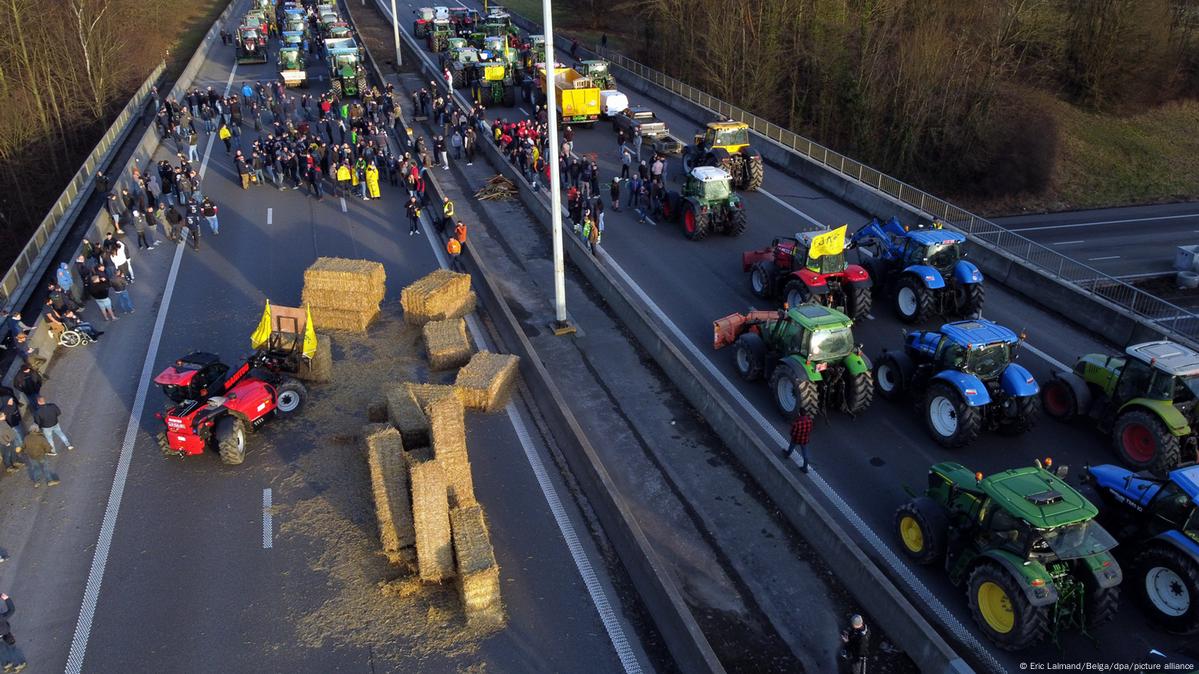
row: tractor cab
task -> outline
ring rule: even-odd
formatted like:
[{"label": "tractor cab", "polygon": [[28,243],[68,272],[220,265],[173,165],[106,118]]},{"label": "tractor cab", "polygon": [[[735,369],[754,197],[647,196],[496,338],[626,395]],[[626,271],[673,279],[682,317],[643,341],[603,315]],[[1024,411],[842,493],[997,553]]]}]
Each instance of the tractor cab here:
[{"label": "tractor cab", "polygon": [[479,17],[479,13],[475,10],[464,7],[455,7],[449,9],[449,15],[450,21],[457,34],[462,35],[469,34],[473,28]]},{"label": "tractor cab", "polygon": [[284,48],[302,49],[304,40],[302,32],[290,31],[286,31],[282,33],[282,43]]},{"label": "tractor cab", "polygon": [[962,257],[961,245],[967,239],[960,233],[941,230],[915,230],[907,233],[907,242],[902,252],[902,261],[905,266],[920,265],[930,266],[947,275]]},{"label": "tractor cab", "polygon": [[271,304],[267,301],[262,319],[251,337],[251,345],[255,352],[251,359],[254,367],[264,368],[274,373],[295,374],[301,371],[301,366],[309,363],[317,351],[317,340],[309,313],[306,309]]},{"label": "tractor cab", "polygon": [[416,23],[420,24],[429,23],[434,19],[434,9],[431,7],[422,7],[414,11],[417,15]]},{"label": "tractor cab", "polygon": [[738,152],[750,144],[748,127],[747,123],[728,121],[726,122],[710,122],[704,131],[695,135],[695,143],[703,146],[706,150],[721,149],[731,154]]},{"label": "tractor cab", "polygon": [[346,24],[340,21],[331,25],[328,30],[328,38],[334,39],[351,38],[352,36],[352,29]]},{"label": "tractor cab", "polygon": [[467,47],[468,43],[466,39],[461,37],[452,37],[447,40],[447,51],[451,58],[457,58],[458,52]]},{"label": "tractor cab", "polygon": [[578,69],[580,73],[592,79],[600,89],[606,90],[615,88],[614,84],[614,79],[610,72],[610,65],[608,61],[595,59],[596,60],[584,60],[579,63]]},{"label": "tractor cab", "polygon": [[732,193],[729,174],[721,168],[708,166],[697,166],[692,169],[688,176],[687,183],[683,191],[684,196],[695,196],[703,201],[718,201],[728,199]]},{"label": "tractor cab", "polygon": [[1187,347],[1168,341],[1156,341],[1129,346],[1126,350],[1127,359],[1110,359],[1118,366],[1123,362],[1114,388],[1113,402],[1121,404],[1134,398],[1146,398],[1150,400],[1170,402],[1185,413],[1190,412],[1199,396],[1199,353]]},{"label": "tractor cab", "polygon": [[482,27],[483,34],[486,36],[500,36],[506,38],[512,31],[511,17],[506,13],[493,11],[487,17]]},{"label": "tractor cab", "polygon": [[481,61],[479,49],[478,50],[473,47],[466,46],[459,49],[456,55],[456,62],[463,64],[475,64]]},{"label": "tractor cab", "polygon": [[296,46],[285,46],[280,49],[279,56],[279,65],[281,70],[299,70],[303,69],[303,63],[300,51]]},{"label": "tractor cab", "polygon": [[976,319],[945,324],[937,331],[914,331],[908,334],[905,341],[906,351],[918,361],[931,362],[940,370],[951,370],[972,374],[985,381],[997,380],[1013,359],[1021,338],[1013,330],[984,319]]},{"label": "tractor cab", "polygon": [[246,51],[254,51],[257,47],[265,42],[265,38],[263,38],[258,26],[243,25],[239,30],[240,41],[243,47]]},{"label": "tractor cab", "polygon": [[807,360],[813,363],[817,371],[824,371],[826,363],[839,360],[856,350],[851,327],[852,321],[842,313],[822,305],[804,304],[799,306],[787,309],[783,319],[774,323],[773,327],[776,332],[777,343],[785,346],[785,353],[806,354]]},{"label": "tractor cab", "polygon": [[224,390],[224,378],[229,369],[228,365],[222,363],[217,355],[204,352],[194,352],[179,359],[155,377],[154,382],[159,385],[168,399],[177,404],[189,401],[197,401],[221,394]]}]

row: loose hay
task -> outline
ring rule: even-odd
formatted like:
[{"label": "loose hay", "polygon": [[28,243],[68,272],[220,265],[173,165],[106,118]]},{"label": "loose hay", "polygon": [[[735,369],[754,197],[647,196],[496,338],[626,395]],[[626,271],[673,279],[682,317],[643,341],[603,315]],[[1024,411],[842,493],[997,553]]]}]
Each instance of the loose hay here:
[{"label": "loose hay", "polygon": [[360,310],[346,310],[316,306],[310,306],[315,327],[324,329],[365,332],[370,324],[379,314],[378,307]]},{"label": "loose hay", "polygon": [[385,269],[381,263],[367,260],[326,257],[319,257],[304,273],[305,286],[315,289],[348,291],[364,294],[374,293],[385,287],[386,277]]},{"label": "loose hay", "polygon": [[436,460],[411,464],[410,469],[416,549],[419,574],[423,580],[437,582],[450,578],[454,575],[446,475],[443,468]]},{"label": "loose hay", "polygon": [[405,321],[411,324],[421,325],[431,320],[441,320],[470,313],[466,308],[471,303],[470,275],[438,269],[403,289],[401,295],[401,303],[404,310]]},{"label": "loose hay", "polygon": [[468,361],[473,350],[466,333],[465,321],[460,318],[448,320],[434,321],[424,324],[423,331],[430,367],[434,371],[460,367]]},{"label": "loose hay", "polygon": [[451,505],[457,508],[468,507],[476,502],[473,486],[472,472],[467,449],[465,431],[465,410],[461,401],[456,397],[444,397],[428,405],[428,416],[430,421],[432,446],[435,459],[441,464],[446,474]]},{"label": "loose hay", "polygon": [[317,348],[316,352],[310,361],[302,361],[295,375],[298,379],[320,383],[332,381],[332,348],[330,335],[317,333]]},{"label": "loose hay", "polygon": [[499,571],[484,514],[481,506],[475,505],[470,507],[453,509],[450,514],[454,548],[457,563],[458,585],[465,612],[469,620],[484,620],[502,622],[504,618],[500,592]]},{"label": "loose hay", "polygon": [[468,364],[459,370],[454,386],[468,409],[490,412],[503,408],[508,402],[518,371],[519,357],[509,354],[495,354],[485,351],[481,351],[472,356]]},{"label": "loose hay", "polygon": [[411,564],[414,560],[415,534],[408,482],[408,465],[400,434],[393,428],[384,424],[373,424],[364,427],[363,431],[366,441],[371,480],[383,551],[392,564]]},{"label": "loose hay", "polygon": [[378,292],[365,293],[361,292],[348,292],[342,289],[321,289],[306,285],[302,291],[301,300],[303,305],[315,308],[326,308],[342,310],[357,310],[378,309],[383,297],[383,288]]}]

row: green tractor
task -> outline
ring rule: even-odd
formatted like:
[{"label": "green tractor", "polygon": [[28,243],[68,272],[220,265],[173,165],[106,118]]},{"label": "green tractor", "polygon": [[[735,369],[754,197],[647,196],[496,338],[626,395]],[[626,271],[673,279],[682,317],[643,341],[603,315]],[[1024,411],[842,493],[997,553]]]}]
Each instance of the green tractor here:
[{"label": "green tractor", "polygon": [[[445,67],[450,70],[453,86],[457,88],[465,86],[470,69],[480,63],[479,51],[473,47],[467,46],[461,46],[451,53],[453,57],[447,59]],[[453,38],[453,40],[461,40],[461,38]]]},{"label": "green tractor", "polygon": [[546,63],[546,58],[545,39],[544,35],[530,35],[527,43],[521,53],[521,59],[523,68],[527,71],[532,71],[537,63]]},{"label": "green tractor", "polygon": [[1101,354],[1087,354],[1078,359],[1072,371],[1058,372],[1042,388],[1042,407],[1048,416],[1063,421],[1085,416],[1094,418],[1102,431],[1110,432],[1116,453],[1125,465],[1136,470],[1148,470],[1162,477],[1181,463],[1199,460],[1199,439],[1193,427],[1199,420],[1199,351],[1168,341],[1155,341],[1128,346],[1123,357]]},{"label": "green tractor", "polygon": [[327,39],[325,43],[331,77],[331,89],[337,97],[351,97],[360,96],[367,90],[367,78],[365,69],[361,61],[361,50],[352,38]]},{"label": "green tractor", "polygon": [[580,61],[576,69],[585,76],[591,78],[595,85],[602,90],[615,90],[617,87],[615,77],[610,71],[610,65],[608,61],[596,59],[597,60],[586,60]]},{"label": "green tractor", "polygon": [[278,62],[279,74],[287,87],[307,87],[307,75],[303,50],[296,46],[284,46],[279,49]]},{"label": "green tractor", "polygon": [[428,49],[432,52],[436,53],[444,51],[448,48],[450,38],[454,36],[452,28],[448,19],[434,19],[432,23],[428,26],[426,38]]},{"label": "green tractor", "polygon": [[692,168],[685,177],[681,193],[669,191],[662,204],[663,217],[668,221],[682,220],[686,237],[694,241],[702,240],[712,231],[720,231],[730,236],[739,236],[746,230],[747,223],[743,200],[733,192],[729,174],[719,167],[698,166]]},{"label": "green tractor", "polygon": [[839,311],[822,305],[806,304],[776,311],[751,311],[747,314],[732,314],[714,322],[714,349],[734,345],[736,369],[745,381],[767,380],[777,407],[790,420],[804,413],[814,416],[835,408],[856,416],[872,403],[874,389],[871,363],[854,341],[851,319]]},{"label": "green tractor", "polygon": [[514,82],[514,70],[499,61],[479,62],[476,67],[481,69],[480,76],[480,92],[481,102],[487,106],[503,105],[509,107],[515,106],[516,100],[516,88]]},{"label": "green tractor", "polygon": [[1060,633],[1073,628],[1086,632],[1113,619],[1118,607],[1122,570],[1111,552],[1117,541],[1096,521],[1099,509],[1064,481],[1065,471],[1050,472],[1040,465],[1016,468],[984,477],[953,461],[932,465],[928,477],[928,488],[895,511],[894,523],[902,551],[917,565],[943,565],[953,585],[965,585],[968,602],[975,622],[992,643],[1005,650],[1018,651],[1050,638],[1057,644]]}]

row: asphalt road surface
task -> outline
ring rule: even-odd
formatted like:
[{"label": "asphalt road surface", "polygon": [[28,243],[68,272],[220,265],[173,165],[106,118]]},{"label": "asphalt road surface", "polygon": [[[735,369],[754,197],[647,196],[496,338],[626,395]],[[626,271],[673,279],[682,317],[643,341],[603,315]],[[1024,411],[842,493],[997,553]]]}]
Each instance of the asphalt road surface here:
[{"label": "asphalt road surface", "polygon": [[[760,421],[764,438],[781,445],[786,427],[763,386],[738,380],[730,351],[712,352],[712,320],[730,313],[765,306],[751,294],[740,264],[740,252],[767,244],[771,238],[821,226],[864,223],[868,215],[768,166],[763,190],[743,195],[749,217],[749,229],[737,240],[714,234],[701,242],[686,241],[679,224],[639,222],[635,213],[607,211],[601,259],[626,279],[630,289],[646,298],[682,345],[749,417]],[[1058,466],[1115,461],[1109,441],[1093,429],[1045,420],[1023,438],[986,433],[970,447],[956,451],[944,450],[926,434],[921,415],[911,406],[879,400],[856,421],[837,413],[819,421],[813,435],[814,482],[833,507],[865,524],[854,533],[876,560],[899,565],[900,548],[892,531],[892,513],[908,498],[903,487],[922,488],[930,463],[956,460],[987,474],[1051,455]],[[1092,632],[1092,640],[1077,634],[1063,635],[1060,648],[1047,644],[1015,655],[987,648],[1003,669],[1016,672],[1022,662],[1145,662],[1152,648],[1180,661],[1198,657],[1194,642],[1150,629],[1138,609],[1127,600],[1115,622]],[[993,283],[988,286],[984,316],[1029,335],[1020,360],[1041,382],[1081,354],[1114,349]],[[940,569],[910,567],[921,590],[907,592],[924,605],[922,590],[938,600],[978,639],[963,591],[950,585]],[[855,337],[872,357],[885,348],[900,348],[903,328],[888,303],[880,300],[871,318],[855,326]],[[575,153],[598,156],[602,192],[620,168],[614,129],[602,121],[591,130],[576,129]],[[649,98],[626,91],[632,103],[651,106],[679,138],[689,138],[699,125]],[[523,118],[533,110],[526,105],[521,109],[491,108],[487,118]],[[404,21],[420,3],[400,1],[401,30],[410,31],[411,21]],[[668,184],[673,184],[682,167],[676,158],[667,169]],[[569,55],[559,52],[558,59],[568,63]]]},{"label": "asphalt road surface", "polygon": [[1158,205],[1136,206],[993,218],[996,223],[1109,275],[1127,279],[1173,272],[1177,246],[1199,244],[1199,203],[1176,203]]},{"label": "asphalt road surface", "polygon": [[[0,544],[12,560],[0,567],[0,584],[18,603],[12,625],[35,671],[602,671],[651,666],[617,588],[566,486],[553,469],[543,482],[535,477],[530,461],[553,467],[539,435],[519,404],[507,415],[469,416],[468,430],[477,494],[490,519],[508,618],[507,628],[476,641],[431,643],[437,625],[461,623],[451,585],[440,591],[446,605],[415,617],[396,608],[408,599],[383,597],[375,583],[395,574],[372,552],[378,546],[360,440],[330,430],[365,423],[365,409],[330,409],[343,382],[315,386],[300,418],[271,423],[253,436],[246,464],[230,468],[209,455],[182,460],[162,458],[154,440],[161,394],[147,381],[174,358],[199,347],[234,360],[248,352],[248,339],[266,298],[282,304],[298,304],[303,270],[319,255],[374,258],[385,263],[393,317],[401,287],[438,266],[431,239],[407,236],[399,191],[384,184],[382,201],[324,199],[262,186],[242,191],[220,141],[204,135],[200,149],[209,148],[203,188],[220,207],[220,236],[206,230],[199,253],[171,244],[133,256],[135,312],[109,324],[88,313],[108,333],[95,345],[58,355],[45,393],[65,410],[63,425],[79,449],[54,460],[63,485],[35,490],[22,473],[4,477]],[[196,82],[231,87],[276,76],[273,64],[232,67],[233,47],[217,47]],[[602,621],[592,595],[605,597],[615,611]],[[566,507],[552,513],[544,489],[555,490]],[[622,661],[613,645],[618,636],[628,640],[631,654]],[[582,545],[568,550],[562,530],[577,530]],[[342,346],[334,351],[340,363],[362,356]],[[599,580],[587,585],[579,572],[592,567]],[[513,419],[532,432],[523,441],[514,430]]]}]

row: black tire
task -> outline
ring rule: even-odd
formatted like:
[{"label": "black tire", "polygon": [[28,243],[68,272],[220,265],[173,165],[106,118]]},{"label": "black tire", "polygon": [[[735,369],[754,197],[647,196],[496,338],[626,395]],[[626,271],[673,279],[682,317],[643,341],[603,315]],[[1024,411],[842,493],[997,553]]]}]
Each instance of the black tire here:
[{"label": "black tire", "polygon": [[1040,393],[1042,408],[1048,417],[1061,421],[1070,421],[1078,415],[1078,401],[1074,391],[1069,383],[1058,377],[1053,377],[1042,387]]},{"label": "black tire", "polygon": [[1013,404],[1017,407],[1015,416],[1007,420],[1003,428],[1005,433],[1013,435],[1022,434],[1028,431],[1035,426],[1040,413],[1039,398],[1035,396],[1027,396],[1014,399]]},{"label": "black tire", "polygon": [[1095,581],[1093,576],[1088,573],[1088,577],[1084,581],[1088,590],[1084,608],[1086,628],[1091,629],[1100,627],[1112,621],[1118,612],[1120,604],[1120,586],[1104,588],[1099,587]]},{"label": "black tire", "polygon": [[985,291],[983,285],[979,283],[970,283],[972,284],[958,285],[955,289],[955,300],[958,314],[967,317],[980,317],[985,299]]},{"label": "black tire", "polygon": [[[971,612],[977,625],[992,643],[1005,651],[1019,651],[1042,642],[1049,634],[1049,606],[1035,607],[1031,605],[1023,591],[1007,571],[994,563],[984,562],[971,571],[967,584],[967,596]],[[980,590],[993,585],[1004,592],[1012,617],[1012,625],[1006,632],[994,627],[980,606]]]},{"label": "black tire", "polygon": [[1145,409],[1133,409],[1119,416],[1112,428],[1112,435],[1117,455],[1126,466],[1139,470],[1148,470],[1158,475],[1164,475],[1178,465],[1181,455],[1180,439],[1171,433],[1157,416]]},{"label": "black tire", "polygon": [[868,316],[872,306],[873,296],[870,287],[859,286],[855,285],[848,285],[846,292],[846,312],[849,317],[855,321],[861,320]]},{"label": "black tire", "polygon": [[846,413],[855,416],[865,411],[872,403],[874,392],[873,372],[869,368],[864,372],[844,379],[846,389],[844,398],[846,407]]},{"label": "black tire", "polygon": [[800,279],[794,279],[785,283],[783,294],[783,301],[790,307],[796,307],[802,304],[813,301],[813,296],[806,285]]},{"label": "black tire", "polygon": [[684,151],[681,158],[683,169],[683,175],[689,175],[692,169],[698,166],[702,165],[702,160],[694,146],[688,146]]},{"label": "black tire", "polygon": [[940,561],[945,555],[948,536],[949,517],[946,508],[928,496],[919,496],[906,503],[896,510],[893,521],[900,546],[906,556],[918,565],[929,565]]},{"label": "black tire", "polygon": [[776,269],[774,264],[770,262],[759,262],[754,264],[750,271],[749,281],[751,293],[756,297],[763,299],[770,299],[774,294]]},{"label": "black tire", "polygon": [[280,417],[294,415],[303,405],[307,396],[307,391],[303,384],[297,380],[290,378],[286,378],[276,387],[276,414]]},{"label": "black tire", "polygon": [[895,303],[896,312],[900,320],[906,323],[913,324],[923,323],[931,313],[933,300],[931,291],[918,279],[906,274],[899,282],[896,288]]},{"label": "black tire", "polygon": [[[1136,555],[1132,565],[1137,579],[1135,585],[1139,600],[1154,622],[1171,633],[1189,635],[1199,633],[1199,564],[1174,547],[1163,545],[1152,545]],[[1164,610],[1172,606],[1164,602],[1159,590],[1151,592],[1151,582],[1169,593],[1168,598],[1174,601],[1171,612]],[[1168,579],[1149,575],[1159,569],[1164,569],[1174,577]]]},{"label": "black tire", "polygon": [[[808,379],[805,373],[798,373],[789,365],[784,363],[777,366],[772,375],[770,381],[771,394],[780,412],[790,421],[796,418],[805,410],[809,415],[816,416],[819,412],[819,390],[816,384]],[[780,388],[790,386],[791,396],[794,400],[793,406],[789,407],[785,396],[780,395]]]},{"label": "black tire", "polygon": [[357,92],[357,96],[361,98],[365,97],[366,93],[368,90],[368,83],[366,75],[364,73],[358,75],[356,79]]},{"label": "black tire", "polygon": [[177,453],[170,448],[169,441],[165,430],[159,432],[156,436],[157,443],[161,451],[164,455],[174,455]]},{"label": "black tire", "polygon": [[764,177],[764,167],[762,159],[760,155],[755,154],[746,156],[745,166],[746,178],[744,190],[749,191],[756,191],[760,189],[763,183]]},{"label": "black tire", "polygon": [[976,439],[981,429],[981,414],[978,408],[969,406],[959,393],[947,384],[939,381],[931,385],[926,394],[924,404],[924,413],[927,427],[930,433],[938,443],[947,448],[961,448]]},{"label": "black tire", "polygon": [[734,209],[729,214],[728,221],[725,230],[725,234],[732,237],[737,237],[743,234],[747,227],[747,219],[744,210],[740,209]]},{"label": "black tire", "polygon": [[451,79],[452,83],[455,88],[461,88],[465,83],[464,69],[451,69]]},{"label": "black tire", "polygon": [[342,82],[340,78],[334,75],[331,82],[331,90],[337,98],[341,98],[343,94],[343,87]]},{"label": "black tire", "polygon": [[886,353],[880,358],[876,367],[874,379],[877,385],[880,395],[886,400],[897,400],[903,397],[909,383],[907,379],[909,373],[900,360],[894,353]]},{"label": "black tire", "polygon": [[239,465],[244,462],[246,449],[246,431],[244,423],[239,418],[232,416],[225,416],[216,424],[215,435],[219,453],[222,462],[229,465]]},{"label": "black tire", "polygon": [[764,342],[757,333],[743,333],[736,341],[734,345],[736,366],[739,376],[746,381],[756,381],[762,377],[765,365],[766,349]]},{"label": "black tire", "polygon": [[687,238],[693,241],[700,241],[707,237],[710,228],[708,215],[698,211],[691,201],[683,201],[680,205],[681,217],[682,217],[684,233]]}]

